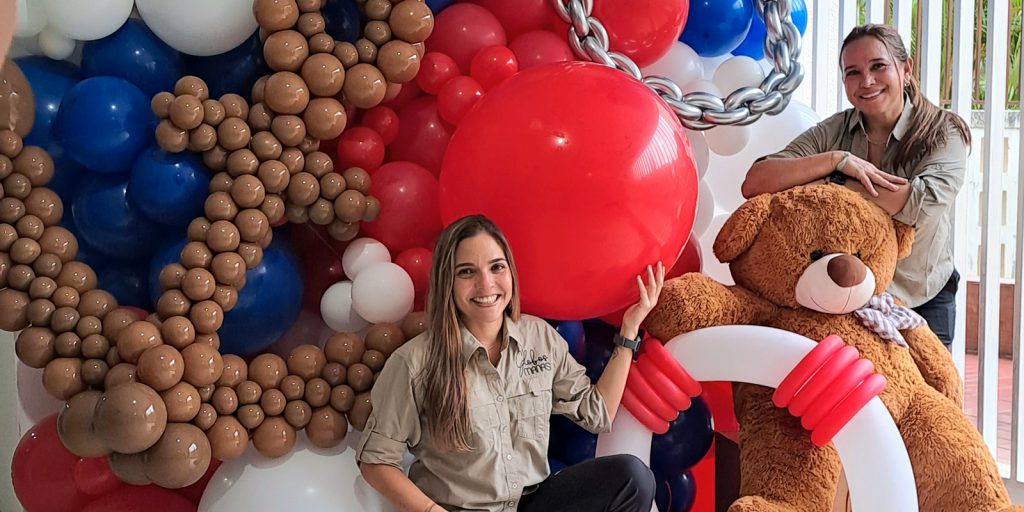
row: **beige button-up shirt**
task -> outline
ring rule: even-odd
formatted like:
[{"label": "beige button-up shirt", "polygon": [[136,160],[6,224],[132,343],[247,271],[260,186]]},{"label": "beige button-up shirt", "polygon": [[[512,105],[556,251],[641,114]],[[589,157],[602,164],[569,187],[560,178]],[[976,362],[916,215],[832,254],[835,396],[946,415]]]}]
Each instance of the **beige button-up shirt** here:
[{"label": "beige button-up shirt", "polygon": [[[894,168],[893,163],[898,142],[908,135],[913,109],[911,101],[904,101],[905,107],[892,133],[896,141],[890,141],[883,153],[881,171],[909,179],[911,193],[903,209],[892,217],[896,220],[915,227],[915,239],[910,256],[898,262],[893,280],[888,291],[912,307],[922,305],[936,295],[948,281],[954,270],[951,233],[953,202],[963,183],[968,149],[954,125],[947,124],[947,144],[936,149],[909,167]],[[860,112],[854,108],[834,115],[806,131],[795,139],[784,149],[766,157],[804,157],[835,150],[845,150],[866,160],[868,152],[868,146]]]},{"label": "beige button-up shirt", "polygon": [[520,498],[549,475],[547,452],[549,437],[549,418],[552,413],[564,415],[591,432],[605,432],[611,427],[604,401],[580,364],[569,355],[567,344],[551,326],[539,318],[523,315],[518,323],[505,318],[506,339],[497,368],[488,361],[485,349],[465,328],[461,329],[463,358],[468,389],[468,402],[472,432],[468,441],[475,450],[465,453],[438,449],[432,441],[425,417],[423,376],[430,337],[424,333],[407,342],[389,357],[371,392],[373,409],[357,449],[357,460],[365,463],[386,464],[401,468],[402,455],[407,447],[415,457],[408,477],[429,497],[447,509],[482,511],[516,510]]}]

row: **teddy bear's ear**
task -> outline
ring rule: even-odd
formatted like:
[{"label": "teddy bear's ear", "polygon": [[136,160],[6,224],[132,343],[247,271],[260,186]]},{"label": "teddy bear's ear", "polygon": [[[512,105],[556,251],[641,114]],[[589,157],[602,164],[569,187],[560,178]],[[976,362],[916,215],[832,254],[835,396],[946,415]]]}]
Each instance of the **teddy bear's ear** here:
[{"label": "teddy bear's ear", "polygon": [[749,200],[738,208],[725,223],[719,233],[713,245],[714,254],[721,262],[731,262],[742,254],[750,247],[768,216],[772,198],[772,194],[761,194]]},{"label": "teddy bear's ear", "polygon": [[902,259],[910,255],[915,236],[915,229],[911,226],[895,220],[893,222],[895,228],[897,243],[897,260]]}]

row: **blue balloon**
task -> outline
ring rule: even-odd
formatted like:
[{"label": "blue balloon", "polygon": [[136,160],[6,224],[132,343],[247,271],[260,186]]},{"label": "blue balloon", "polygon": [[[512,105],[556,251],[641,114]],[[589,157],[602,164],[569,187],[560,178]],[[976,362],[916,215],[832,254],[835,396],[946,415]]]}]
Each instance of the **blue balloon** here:
[{"label": "blue balloon", "polygon": [[159,298],[163,291],[160,285],[159,279],[159,275],[162,269],[168,264],[180,261],[180,254],[186,243],[187,239],[179,237],[178,235],[174,235],[169,238],[163,240],[159,242],[150,261],[149,270],[148,292],[150,301],[154,310]]},{"label": "blue balloon", "polygon": [[657,476],[656,503],[660,512],[689,512],[694,505],[697,489],[696,482],[692,474],[688,470],[663,477]]},{"label": "blue balloon", "polygon": [[183,74],[184,69],[181,54],[159,39],[141,20],[129,19],[122,27],[112,34],[99,40],[89,41],[84,44],[82,52],[82,71],[88,76],[111,76],[124,79],[132,83],[148,96],[152,96],[161,91],[173,91],[174,84]]},{"label": "blue balloon", "polygon": [[579,428],[578,432],[571,436],[565,446],[565,451],[564,462],[569,465],[573,465],[595,457],[597,442],[597,435]]},{"label": "blue balloon", "polygon": [[203,206],[208,193],[209,176],[199,158],[192,152],[168,153],[154,145],[139,156],[132,169],[128,183],[127,193],[130,203],[151,220],[164,225],[176,227],[184,227],[193,219],[203,213]]},{"label": "blue balloon", "polygon": [[188,73],[202,78],[208,86],[210,97],[217,98],[228,93],[237,93],[247,98],[253,85],[261,76],[270,72],[264,61],[263,52],[263,47],[258,30],[253,36],[237,47],[225,53],[205,57],[185,56],[185,67]]},{"label": "blue balloon", "polygon": [[[739,46],[731,52],[735,55],[743,55],[748,56],[757,60],[764,58],[764,53],[763,44],[766,33],[766,29],[763,20],[755,14],[752,18],[752,24],[745,39],[741,42]],[[806,6],[803,0],[790,0],[791,17],[798,30],[801,35],[805,33],[808,21],[808,16]]]},{"label": "blue balloon", "polygon": [[585,337],[587,341],[587,348],[585,352],[585,360],[586,374],[595,383],[603,371],[615,347],[613,339],[619,328],[610,325],[602,321],[594,319],[584,321]]},{"label": "blue balloon", "polygon": [[123,175],[91,177],[71,204],[71,215],[80,240],[98,253],[115,258],[137,258],[149,256],[162,236],[160,226],[151,221],[129,203],[127,196],[127,176]]},{"label": "blue balloon", "polygon": [[550,475],[554,475],[567,467],[566,464],[556,459],[549,458],[549,471]]},{"label": "blue balloon", "polygon": [[565,339],[568,345],[570,354],[581,364],[585,362],[586,346],[586,339],[583,324],[579,321],[564,321],[558,323],[555,328],[558,333]]},{"label": "blue balloon", "polygon": [[703,57],[712,57],[724,55],[731,52],[744,40],[750,27],[754,13],[752,0],[691,0],[687,17],[688,21],[679,39]]},{"label": "blue balloon", "polygon": [[52,139],[51,130],[58,113],[61,102],[66,93],[82,79],[82,72],[73,64],[66,61],[58,61],[40,56],[30,56],[14,59],[31,86],[34,98],[35,120],[32,129],[24,140],[25,145],[46,146]]},{"label": "blue balloon", "polygon": [[148,293],[149,270],[148,266],[149,260],[145,258],[132,260],[127,260],[107,257],[90,264],[94,269],[97,275],[99,286],[114,295],[120,305],[133,306],[149,310],[150,304]]},{"label": "blue balloon", "polygon": [[100,173],[119,173],[127,171],[138,155],[154,142],[154,131],[157,121],[150,109],[150,101],[140,89],[124,79],[113,77],[95,77],[82,80],[65,94],[53,128],[55,137],[71,158],[90,170]]},{"label": "blue balloon", "polygon": [[710,412],[705,402],[698,397],[694,397],[690,408],[680,413],[678,417],[669,424],[669,430],[664,434],[653,436],[651,450],[651,468],[657,473],[665,475],[677,473],[694,465],[706,455],[711,445],[714,435]]},{"label": "blue balloon", "polygon": [[69,157],[63,147],[52,140],[42,146],[50,155],[54,163],[54,174],[51,180],[46,186],[58,194],[65,205],[71,204],[79,191],[83,177],[92,176],[90,172]]},{"label": "blue balloon", "polygon": [[453,3],[453,0],[425,0],[428,6],[435,15]]},{"label": "blue balloon", "polygon": [[326,0],[321,11],[326,26],[325,31],[337,40],[355,43],[362,35],[363,19],[355,0]]}]

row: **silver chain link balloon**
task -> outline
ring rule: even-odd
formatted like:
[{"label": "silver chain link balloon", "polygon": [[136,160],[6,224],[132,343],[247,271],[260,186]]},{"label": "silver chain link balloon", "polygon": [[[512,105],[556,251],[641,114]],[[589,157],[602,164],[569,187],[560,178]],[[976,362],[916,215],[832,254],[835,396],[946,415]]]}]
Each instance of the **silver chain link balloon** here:
[{"label": "silver chain link balloon", "polygon": [[594,0],[551,0],[558,15],[569,24],[568,43],[578,58],[618,69],[641,81],[664,100],[673,110],[687,129],[704,130],[721,125],[745,125],[755,122],[765,113],[772,115],[780,113],[789,103],[792,93],[803,80],[804,72],[798,60],[801,50],[801,35],[791,19],[789,0],[754,0],[757,15],[763,19],[766,29],[764,44],[765,57],[773,63],[773,69],[758,87],[741,87],[724,98],[704,92],[694,92],[684,95],[678,85],[669,79],[661,76],[644,77],[640,69],[628,56],[609,50],[608,33],[601,21],[591,15]]}]

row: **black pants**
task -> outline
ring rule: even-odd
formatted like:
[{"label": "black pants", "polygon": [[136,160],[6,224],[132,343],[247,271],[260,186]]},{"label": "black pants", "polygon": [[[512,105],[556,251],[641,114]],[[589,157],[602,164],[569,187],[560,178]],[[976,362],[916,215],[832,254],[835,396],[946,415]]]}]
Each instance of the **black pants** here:
[{"label": "black pants", "polygon": [[634,455],[613,455],[588,460],[566,468],[542,482],[534,492],[523,496],[518,507],[518,511],[536,512],[549,511],[612,512],[650,512],[655,495],[656,485],[652,471]]},{"label": "black pants", "polygon": [[953,273],[946,284],[938,294],[927,302],[913,309],[926,320],[929,327],[949,350],[951,348],[955,327],[955,296],[958,290],[958,285],[960,277],[959,273],[954,269]]}]

